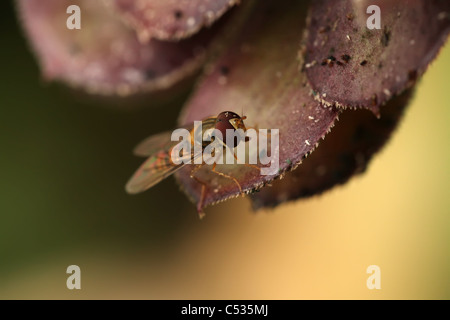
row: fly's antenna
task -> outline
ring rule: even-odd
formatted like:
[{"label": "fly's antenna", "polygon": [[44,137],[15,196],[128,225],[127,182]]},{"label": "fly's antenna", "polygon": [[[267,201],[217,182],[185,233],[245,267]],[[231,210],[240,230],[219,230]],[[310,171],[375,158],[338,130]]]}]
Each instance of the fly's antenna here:
[{"label": "fly's antenna", "polygon": [[241,108],[241,113],[242,111],[241,115],[241,119],[240,120],[242,124],[243,122],[246,118],[246,116],[244,114],[243,105]]}]

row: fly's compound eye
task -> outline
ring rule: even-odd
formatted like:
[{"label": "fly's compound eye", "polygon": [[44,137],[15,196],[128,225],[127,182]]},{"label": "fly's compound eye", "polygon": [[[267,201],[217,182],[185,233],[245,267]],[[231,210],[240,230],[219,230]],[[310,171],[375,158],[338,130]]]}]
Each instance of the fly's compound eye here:
[{"label": "fly's compound eye", "polygon": [[[228,111],[220,113],[217,117],[216,124],[215,128],[221,132],[223,139],[223,141],[228,147],[233,148],[237,146],[240,142],[245,140],[245,137],[242,137],[245,128],[242,121],[240,116],[233,112]],[[231,141],[227,141],[227,130],[234,135]],[[237,131],[237,129],[241,129],[243,131]]]}]

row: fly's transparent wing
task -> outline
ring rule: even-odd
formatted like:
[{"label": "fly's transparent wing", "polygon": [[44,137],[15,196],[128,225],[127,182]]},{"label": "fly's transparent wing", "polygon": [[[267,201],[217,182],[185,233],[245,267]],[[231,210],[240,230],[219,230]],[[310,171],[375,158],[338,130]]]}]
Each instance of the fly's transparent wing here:
[{"label": "fly's transparent wing", "polygon": [[[180,169],[187,163],[194,163],[197,157],[201,157],[203,153],[194,154],[193,142],[198,139],[202,140],[203,132],[211,128],[214,128],[215,118],[209,118],[202,121],[202,130],[200,131],[200,127],[194,128],[193,125],[183,127],[190,131],[191,139],[190,152],[185,152],[182,147],[178,149],[180,141],[171,141],[172,132],[169,131],[152,136],[146,139],[135,148],[134,153],[139,156],[149,157],[138,169],[128,182],[125,188],[128,193],[133,194],[142,192],[150,188]],[[177,159],[172,161],[172,150],[175,150],[174,154],[177,155]],[[184,152],[180,155],[181,150]]]},{"label": "fly's transparent wing", "polygon": [[[149,157],[162,150],[168,150],[179,142],[171,140],[172,131],[167,131],[162,133],[151,136],[147,138],[137,145],[133,151],[134,155],[142,157]],[[190,128],[185,128],[188,129],[190,132]]]},{"label": "fly's transparent wing", "polygon": [[150,188],[175,172],[181,168],[185,165],[184,163],[177,165],[172,162],[170,158],[170,152],[162,151],[155,154],[150,157],[144,162],[130,179],[126,185],[126,191],[131,194],[134,194],[142,192]]},{"label": "fly's transparent wing", "polygon": [[[178,143],[177,141],[171,141],[172,131],[167,131],[149,137],[144,140],[136,146],[133,152],[136,156],[149,157],[158,152],[162,150],[168,150]],[[211,117],[202,121],[203,132],[208,129],[214,128],[216,118]],[[191,132],[194,126],[192,124],[181,127]],[[202,137],[199,137],[201,141]]]}]

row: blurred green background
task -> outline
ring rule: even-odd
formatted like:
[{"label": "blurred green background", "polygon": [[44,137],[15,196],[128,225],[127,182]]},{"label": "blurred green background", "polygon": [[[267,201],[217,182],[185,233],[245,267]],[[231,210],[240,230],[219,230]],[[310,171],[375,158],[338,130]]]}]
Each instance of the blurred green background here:
[{"label": "blurred green background", "polygon": [[[42,82],[37,65],[22,34],[10,2],[3,0],[0,6],[1,57],[0,96],[0,299],[88,298],[203,299],[398,298],[450,299],[450,127],[449,92],[450,46],[446,46],[423,78],[401,125],[387,146],[374,160],[365,174],[321,196],[253,214],[248,199],[241,198],[207,209],[207,218],[200,221],[193,206],[179,190],[172,178],[140,196],[127,196],[123,185],[142,160],[133,156],[130,151],[143,137],[175,126],[176,118],[189,89],[179,90],[174,97],[146,97],[122,103],[84,96],[61,85]],[[73,264],[80,266],[82,290],[69,291],[66,287],[66,267]],[[381,290],[368,290],[366,269],[371,263],[381,267]]]}]

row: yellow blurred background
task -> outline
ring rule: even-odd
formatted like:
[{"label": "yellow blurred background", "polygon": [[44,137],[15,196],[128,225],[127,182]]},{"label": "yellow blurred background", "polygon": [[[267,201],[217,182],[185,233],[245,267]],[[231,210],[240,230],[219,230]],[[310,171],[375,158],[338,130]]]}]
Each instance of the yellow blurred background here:
[{"label": "yellow blurred background", "polygon": [[[109,107],[109,103],[82,96],[56,84],[49,85],[39,80],[39,71],[10,11],[1,22],[2,59],[1,93],[0,166],[0,299],[117,299],[446,299],[450,299],[450,94],[449,90],[450,46],[446,46],[419,83],[416,94],[399,127],[387,145],[372,161],[366,173],[318,197],[285,204],[275,209],[253,213],[248,199],[240,198],[206,209],[206,219],[199,221],[193,206],[185,199],[172,178],[142,195],[132,197],[125,194],[123,188],[127,178],[141,161],[130,154],[134,144],[147,135],[172,127],[187,92],[180,93],[175,101],[153,102],[150,97],[145,102],[146,108]],[[66,268],[73,263],[81,268],[81,290],[68,290]],[[369,290],[366,286],[368,265],[378,265],[381,269],[381,290]]]}]

